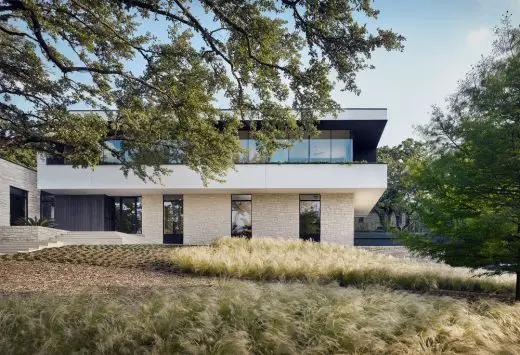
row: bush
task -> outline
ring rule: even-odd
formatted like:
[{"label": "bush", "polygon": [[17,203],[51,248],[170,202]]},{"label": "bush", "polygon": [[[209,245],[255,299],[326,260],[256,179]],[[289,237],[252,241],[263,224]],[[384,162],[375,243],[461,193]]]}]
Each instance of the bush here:
[{"label": "bush", "polygon": [[262,238],[253,239],[221,238],[208,247],[188,247],[171,250],[173,264],[181,270],[186,272],[203,275],[233,277],[261,280],[296,280],[326,283],[336,281],[344,285],[371,285],[376,284],[396,289],[403,289],[427,291],[438,290],[449,290],[512,294],[514,290],[514,278],[507,276],[479,276],[466,268],[454,268],[444,264],[408,259],[400,259],[385,255],[372,253],[362,249],[331,244],[309,242],[297,240],[285,240]]}]

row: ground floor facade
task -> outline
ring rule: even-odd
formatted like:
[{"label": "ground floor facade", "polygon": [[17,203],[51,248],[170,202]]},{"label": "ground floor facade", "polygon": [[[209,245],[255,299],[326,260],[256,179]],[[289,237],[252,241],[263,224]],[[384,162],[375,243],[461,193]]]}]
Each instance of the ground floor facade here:
[{"label": "ground floor facade", "polygon": [[52,207],[42,210],[42,217],[54,220],[59,228],[74,231],[116,231],[132,234],[142,234],[150,241],[157,243],[168,243],[197,245],[210,243],[215,239],[222,236],[253,238],[269,237],[291,239],[304,239],[348,245],[353,245],[354,229],[354,213],[353,194],[347,193],[316,194],[282,193],[248,193],[232,194],[227,193],[185,194],[160,194],[156,193],[136,196],[80,195],[53,195]]}]

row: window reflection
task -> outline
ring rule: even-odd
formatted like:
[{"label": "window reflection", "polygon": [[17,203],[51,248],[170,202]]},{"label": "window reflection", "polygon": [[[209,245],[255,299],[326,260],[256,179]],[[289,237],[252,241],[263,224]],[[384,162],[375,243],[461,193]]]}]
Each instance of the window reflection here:
[{"label": "window reflection", "polygon": [[310,162],[330,162],[331,141],[330,140],[330,131],[321,131],[319,137],[310,139]]},{"label": "window reflection", "polygon": [[309,139],[302,139],[304,140],[294,142],[292,146],[289,150],[289,162],[305,163],[309,161]]},{"label": "window reflection", "polygon": [[[270,162],[279,163],[284,163],[289,161],[289,150],[286,148],[281,148],[277,150],[271,155],[271,156],[269,160]],[[284,140],[279,140],[279,142],[285,143],[288,141]]]},{"label": "window reflection", "polygon": [[331,162],[334,163],[345,162],[352,161],[352,141],[350,131],[346,130],[339,130],[337,131],[331,131]]},{"label": "window reflection", "polygon": [[252,202],[251,195],[232,195],[231,208],[231,220],[232,218],[231,235],[234,237],[239,237],[252,238]]},{"label": "window reflection", "polygon": [[299,218],[300,232],[300,239],[320,241],[321,221],[321,201],[320,195],[300,195],[300,214]]}]

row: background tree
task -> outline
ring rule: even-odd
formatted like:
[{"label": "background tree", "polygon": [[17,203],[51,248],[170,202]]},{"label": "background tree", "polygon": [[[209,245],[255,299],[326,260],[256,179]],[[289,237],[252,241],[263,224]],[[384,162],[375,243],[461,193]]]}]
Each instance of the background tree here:
[{"label": "background tree", "polygon": [[412,206],[415,195],[415,190],[413,186],[410,182],[410,171],[408,162],[411,160],[420,160],[425,154],[425,150],[422,142],[409,138],[394,147],[385,146],[378,148],[377,157],[378,162],[388,164],[387,181],[387,189],[376,205],[373,210],[378,215],[381,225],[385,231],[390,231],[392,216],[395,216],[398,222],[395,227],[399,230],[408,230],[411,224],[414,220],[414,212]]},{"label": "background tree", "polygon": [[[253,135],[259,142],[260,151],[266,156],[282,144],[275,139],[283,136],[293,140],[315,132],[316,119],[340,107],[330,96],[335,83],[329,79],[331,71],[345,90],[358,92],[355,82],[356,72],[371,67],[366,62],[376,48],[401,49],[403,38],[390,30],[378,29],[374,34],[356,22],[355,12],[374,19],[378,14],[369,0],[118,0],[97,1],[76,0],[0,0],[0,153],[21,148],[65,158],[75,166],[95,166],[100,160],[100,148],[107,149],[120,162],[125,173],[132,169],[141,178],[151,177],[145,166],[154,166],[153,174],[165,173],[159,165],[171,158],[181,159],[205,178],[216,178],[232,166],[239,150],[237,131],[243,118],[262,117],[262,125],[253,127]],[[67,109],[76,104],[115,112],[72,114]],[[105,143],[106,137],[124,140],[120,151]],[[221,112],[218,100],[227,100],[232,111]]]},{"label": "background tree", "polygon": [[413,171],[414,181],[417,187],[417,198],[421,221],[430,231],[427,235],[421,236],[408,235],[405,240],[407,244],[413,251],[442,260],[453,266],[466,266],[485,269],[490,273],[517,273],[516,300],[520,299],[520,55],[520,29],[511,26],[510,17],[506,14],[502,27],[496,30],[497,35],[492,56],[482,60],[467,76],[456,93],[449,98],[447,111],[435,107],[430,123],[421,129],[428,140],[429,158],[415,163]]}]

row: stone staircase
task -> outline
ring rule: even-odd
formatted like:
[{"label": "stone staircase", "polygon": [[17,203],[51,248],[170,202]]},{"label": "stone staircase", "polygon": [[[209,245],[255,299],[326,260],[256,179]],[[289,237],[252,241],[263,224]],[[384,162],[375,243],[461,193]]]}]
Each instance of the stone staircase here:
[{"label": "stone staircase", "polygon": [[82,231],[80,232],[65,232],[61,234],[57,235],[57,240],[63,243],[63,245],[108,245],[123,244],[123,238],[126,234],[118,232],[106,231]]},{"label": "stone staircase", "polygon": [[7,254],[21,252],[30,252],[47,248],[58,247],[66,245],[109,245],[132,244],[153,244],[154,242],[147,239],[142,235],[132,235],[118,232],[108,231],[100,231],[92,232],[88,231],[76,232],[68,232],[64,231],[56,235],[56,237],[45,241],[31,240],[14,240],[4,241],[0,243],[0,254]]},{"label": "stone staircase", "polygon": [[0,254],[8,254],[20,252],[30,252],[47,248],[59,247],[65,244],[55,239],[54,240],[42,241],[14,241],[2,242],[0,245]]}]

